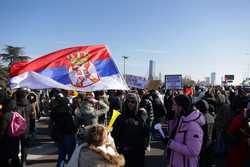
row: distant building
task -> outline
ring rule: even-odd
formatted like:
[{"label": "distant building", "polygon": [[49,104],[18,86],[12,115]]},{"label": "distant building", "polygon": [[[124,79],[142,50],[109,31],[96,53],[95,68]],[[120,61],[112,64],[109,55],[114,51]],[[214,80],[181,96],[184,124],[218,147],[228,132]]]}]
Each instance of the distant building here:
[{"label": "distant building", "polygon": [[151,60],[149,62],[149,75],[148,80],[154,80],[155,78],[155,61]]},{"label": "distant building", "polygon": [[210,83],[210,77],[205,77],[205,85],[209,85]]},{"label": "distant building", "polygon": [[159,78],[158,79],[162,81],[162,75],[160,71],[159,73]]},{"label": "distant building", "polygon": [[215,85],[216,83],[216,74],[217,73],[213,72],[211,74],[211,85]]}]

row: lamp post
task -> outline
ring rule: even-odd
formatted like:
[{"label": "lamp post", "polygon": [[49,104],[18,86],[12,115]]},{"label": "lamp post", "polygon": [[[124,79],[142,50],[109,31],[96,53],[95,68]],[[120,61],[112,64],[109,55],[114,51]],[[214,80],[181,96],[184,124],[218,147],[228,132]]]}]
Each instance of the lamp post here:
[{"label": "lamp post", "polygon": [[126,68],[125,67],[126,59],[128,59],[128,56],[122,56],[123,60],[123,74],[126,82]]}]

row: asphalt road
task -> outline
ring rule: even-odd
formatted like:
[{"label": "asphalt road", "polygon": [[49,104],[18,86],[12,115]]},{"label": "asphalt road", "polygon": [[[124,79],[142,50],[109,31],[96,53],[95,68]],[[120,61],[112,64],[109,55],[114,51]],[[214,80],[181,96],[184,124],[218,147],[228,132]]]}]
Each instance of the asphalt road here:
[{"label": "asphalt road", "polygon": [[[57,154],[57,148],[55,144],[50,138],[48,135],[48,118],[41,118],[36,124],[37,130],[37,134],[35,138],[31,143],[31,147],[29,149],[29,153],[27,158],[27,162],[26,166],[29,167],[52,167],[56,166]],[[146,154],[145,166],[148,167],[162,167],[164,166],[163,149],[164,146],[159,142],[155,141],[153,141],[150,152],[147,151]]]}]

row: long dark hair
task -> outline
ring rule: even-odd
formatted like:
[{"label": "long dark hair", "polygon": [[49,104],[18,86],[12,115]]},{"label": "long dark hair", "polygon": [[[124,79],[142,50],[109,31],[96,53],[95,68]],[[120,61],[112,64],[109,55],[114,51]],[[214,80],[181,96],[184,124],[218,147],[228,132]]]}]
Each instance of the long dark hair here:
[{"label": "long dark hair", "polygon": [[181,106],[183,111],[182,110],[181,115],[187,116],[188,115],[193,111],[192,101],[189,96],[187,96],[182,94],[177,96],[174,98],[174,102],[175,101],[177,105]]}]

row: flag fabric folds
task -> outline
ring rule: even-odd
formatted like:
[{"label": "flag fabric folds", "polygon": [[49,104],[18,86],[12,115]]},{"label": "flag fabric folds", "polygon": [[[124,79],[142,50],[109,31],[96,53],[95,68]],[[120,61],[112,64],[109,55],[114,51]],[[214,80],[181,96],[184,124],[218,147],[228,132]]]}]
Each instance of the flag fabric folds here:
[{"label": "flag fabric folds", "polygon": [[108,48],[104,45],[97,45],[93,46],[82,46],[69,48],[57,51],[46,55],[36,59],[30,62],[19,62],[12,65],[10,69],[10,75],[11,77],[9,81],[10,87],[13,89],[24,87],[34,89],[59,88],[67,90],[87,91],[104,90],[127,90],[128,87],[124,79],[120,73],[109,53]]}]

